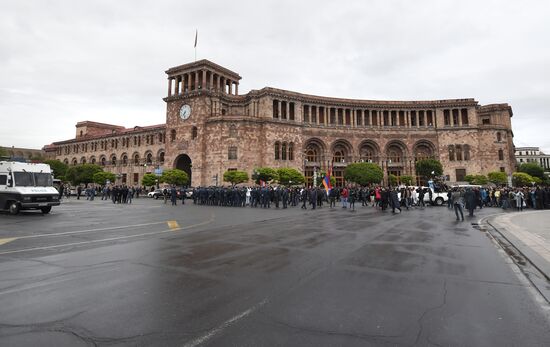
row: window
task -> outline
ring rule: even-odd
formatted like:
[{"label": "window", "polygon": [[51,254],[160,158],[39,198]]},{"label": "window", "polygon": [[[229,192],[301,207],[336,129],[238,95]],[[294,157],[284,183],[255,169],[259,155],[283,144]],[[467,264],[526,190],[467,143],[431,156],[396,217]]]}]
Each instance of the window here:
[{"label": "window", "polygon": [[170,133],[170,138],[171,142],[174,142],[176,139],[176,130],[174,129],[172,129]]},{"label": "window", "polygon": [[468,110],[466,109],[461,109],[461,117],[462,125],[468,125],[469,123],[468,114]]},{"label": "window", "polygon": [[232,124],[231,126],[230,124],[229,131],[229,137],[232,138],[237,138],[237,132],[236,125]]},{"label": "window", "polygon": [[466,170],[464,169],[456,169],[455,174],[456,172],[456,181],[464,181],[465,179],[466,174]]},{"label": "window", "polygon": [[166,153],[162,152],[159,154],[159,158],[160,164],[163,164],[165,160],[165,154]]},{"label": "window", "polygon": [[502,149],[499,149],[498,152],[498,160],[502,160],[500,161],[504,160],[504,154]]},{"label": "window", "polygon": [[433,126],[434,122],[433,121],[433,115],[431,110],[428,110],[427,113],[427,126]]},{"label": "window", "polygon": [[416,111],[411,111],[410,116],[411,117],[410,120],[411,126],[415,127],[417,124],[417,116]]},{"label": "window", "polygon": [[103,157],[101,159],[101,165],[104,166],[106,165],[106,159],[107,158]]},{"label": "window", "polygon": [[484,118],[482,118],[482,123],[483,125],[487,125],[491,124],[490,119],[491,118],[486,117]]},{"label": "window", "polygon": [[457,161],[461,161],[463,160],[462,151],[462,147],[461,145],[457,145],[455,146],[456,152],[455,150],[456,159]]},{"label": "window", "polygon": [[196,126],[193,126],[192,129],[192,139],[196,139],[198,135],[198,130]]},{"label": "window", "polygon": [[318,160],[318,153],[316,149],[308,149],[306,152],[306,161],[311,162],[317,162]]},{"label": "window", "polygon": [[501,134],[502,133],[498,132],[496,134],[497,141],[500,142],[501,142],[502,138]]},{"label": "window", "polygon": [[[279,101],[277,100],[273,100],[273,118],[279,118]],[[304,108],[305,110],[305,105]]]},{"label": "window", "polygon": [[125,167],[128,163],[128,158],[125,154],[122,158],[122,163]]},{"label": "window", "polygon": [[453,145],[449,145],[448,147],[449,157],[449,161],[455,161],[455,146]]},{"label": "window", "polygon": [[500,167],[500,172],[505,172],[505,167]]},{"label": "window", "polygon": [[336,150],[333,154],[333,162],[344,162],[345,159],[344,152],[339,150]]},{"label": "window", "polygon": [[453,109],[452,112],[453,126],[458,126],[459,124],[459,110],[457,109]]},{"label": "window", "polygon": [[470,159],[470,146],[467,144],[466,143],[463,147],[464,155],[464,159],[465,161],[469,161]]},{"label": "window", "polygon": [[237,158],[237,147],[233,146],[230,146],[228,150],[228,159],[231,160],[236,160]]},{"label": "window", "polygon": [[7,183],[7,175],[0,175],[0,185],[6,185]]},{"label": "window", "polygon": [[288,160],[292,161],[293,159],[294,161],[293,147],[293,143],[289,143],[288,146]]},{"label": "window", "polygon": [[152,153],[148,153],[146,157],[146,163],[147,165],[151,165],[153,161]]},{"label": "window", "polygon": [[291,102],[289,104],[289,120],[295,120],[295,103]]},{"label": "window", "polygon": [[282,145],[281,155],[281,159],[284,160],[288,159],[287,158],[287,144],[285,141]]},{"label": "window", "polygon": [[275,160],[279,160],[280,158],[280,143],[278,142],[276,142],[274,146],[274,154],[275,152],[274,156]]},{"label": "window", "polygon": [[134,157],[134,165],[139,165],[139,159],[140,159],[138,154],[135,154]]},{"label": "window", "polygon": [[450,124],[450,110],[444,110],[444,124],[445,126],[449,126]]}]

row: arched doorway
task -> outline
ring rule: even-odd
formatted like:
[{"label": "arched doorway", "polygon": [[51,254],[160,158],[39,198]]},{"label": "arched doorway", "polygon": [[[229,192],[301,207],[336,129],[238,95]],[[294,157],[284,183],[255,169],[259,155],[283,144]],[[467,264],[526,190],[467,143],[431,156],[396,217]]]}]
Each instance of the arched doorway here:
[{"label": "arched doorway", "polygon": [[189,177],[189,181],[188,185],[191,186],[192,184],[192,172],[191,167],[192,169],[192,163],[191,159],[188,155],[184,154],[177,156],[175,163],[175,168],[178,169],[182,170],[187,173],[188,177]]}]

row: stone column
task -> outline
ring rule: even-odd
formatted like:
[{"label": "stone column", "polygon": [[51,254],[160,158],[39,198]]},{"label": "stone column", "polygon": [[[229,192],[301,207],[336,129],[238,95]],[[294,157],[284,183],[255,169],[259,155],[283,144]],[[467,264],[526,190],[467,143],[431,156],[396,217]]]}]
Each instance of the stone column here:
[{"label": "stone column", "polygon": [[202,89],[206,89],[206,76],[207,72],[206,70],[202,70],[202,75],[203,73],[202,80]]},{"label": "stone column", "polygon": [[168,78],[168,96],[171,96],[172,94],[172,78]]},{"label": "stone column", "polygon": [[214,89],[213,86],[214,80],[213,76],[215,75],[211,72],[210,71],[209,87],[209,89]]},{"label": "stone column", "polygon": [[233,88],[233,81],[231,80],[229,80],[229,90],[228,90],[230,95],[232,94]]},{"label": "stone column", "polygon": [[199,85],[199,72],[197,71],[195,71],[195,81],[194,86],[195,90],[197,90]]},{"label": "stone column", "polygon": [[235,82],[235,95],[238,95],[238,82]]},{"label": "stone column", "polygon": [[[282,115],[282,109],[281,111],[282,105],[282,104],[281,100],[276,101],[278,102],[277,113],[278,113],[277,116],[278,119],[281,119]],[[310,112],[311,114],[311,111]]]},{"label": "stone column", "polygon": [[192,77],[191,73],[189,73],[187,74],[188,80],[187,82],[188,86],[187,90],[190,91],[191,91],[192,87]]}]

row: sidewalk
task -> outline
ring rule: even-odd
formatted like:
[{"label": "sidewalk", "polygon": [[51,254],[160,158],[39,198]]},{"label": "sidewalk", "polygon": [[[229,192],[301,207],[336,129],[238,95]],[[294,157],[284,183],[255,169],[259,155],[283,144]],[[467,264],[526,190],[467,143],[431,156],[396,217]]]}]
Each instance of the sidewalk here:
[{"label": "sidewalk", "polygon": [[495,228],[526,257],[548,278],[550,278],[550,210],[543,210],[541,211],[535,211],[511,213],[504,215],[500,215],[488,221]]}]

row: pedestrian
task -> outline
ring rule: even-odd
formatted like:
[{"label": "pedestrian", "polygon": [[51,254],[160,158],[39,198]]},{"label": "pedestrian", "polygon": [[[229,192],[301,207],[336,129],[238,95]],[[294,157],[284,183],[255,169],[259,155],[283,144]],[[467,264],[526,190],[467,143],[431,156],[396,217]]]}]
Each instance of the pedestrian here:
[{"label": "pedestrian", "polygon": [[461,220],[464,221],[463,207],[464,203],[464,198],[462,190],[458,190],[460,189],[455,187],[453,190],[452,195],[452,199],[456,217],[456,220],[459,221],[459,212],[460,214]]},{"label": "pedestrian", "polygon": [[178,205],[177,204],[177,191],[174,185],[173,185],[170,190],[170,195],[172,206]]},{"label": "pedestrian", "polygon": [[342,208],[347,208],[347,203],[349,195],[349,191],[345,186],[342,190],[341,194],[342,204]]},{"label": "pedestrian", "polygon": [[521,189],[517,189],[515,194],[515,198],[517,211],[523,211],[524,197],[524,195]]},{"label": "pedestrian", "polygon": [[464,200],[466,208],[469,212],[469,217],[473,217],[474,215],[474,211],[476,207],[476,199],[474,191],[470,188],[467,188],[465,193],[464,194]]},{"label": "pedestrian", "polygon": [[396,189],[391,189],[390,193],[389,194],[389,202],[392,208],[392,213],[395,213],[395,209],[398,209],[400,213],[401,212],[402,212],[399,201],[398,193]]}]

